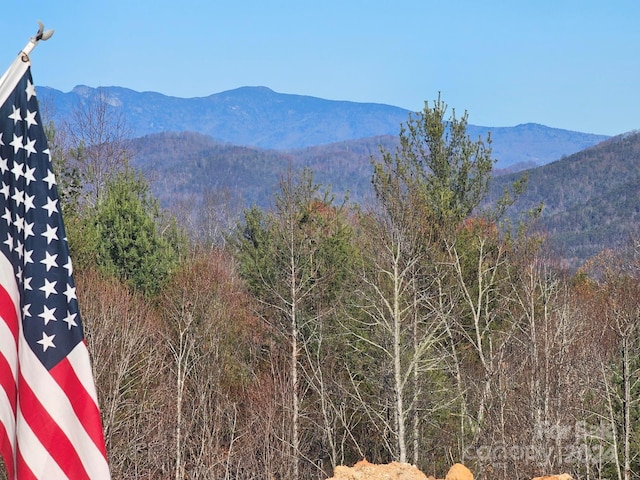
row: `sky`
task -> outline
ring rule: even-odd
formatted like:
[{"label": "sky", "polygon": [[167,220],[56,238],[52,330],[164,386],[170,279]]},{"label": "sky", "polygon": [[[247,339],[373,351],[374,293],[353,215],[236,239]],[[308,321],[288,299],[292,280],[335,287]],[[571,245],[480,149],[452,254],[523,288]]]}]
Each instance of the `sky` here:
[{"label": "sky", "polygon": [[507,0],[361,0],[101,0],[4,0],[0,24],[3,40],[0,50],[0,69],[7,68],[38,27],[38,19],[56,32],[50,40],[40,43],[31,55],[34,83],[67,92],[77,85],[116,86],[185,98],[201,97],[245,86],[266,86],[277,92],[330,99],[388,104],[416,111],[439,96],[458,114],[467,110],[470,124],[493,127],[510,126],[532,122],[575,131],[611,135],[640,129],[640,0],[543,0],[529,1]]}]

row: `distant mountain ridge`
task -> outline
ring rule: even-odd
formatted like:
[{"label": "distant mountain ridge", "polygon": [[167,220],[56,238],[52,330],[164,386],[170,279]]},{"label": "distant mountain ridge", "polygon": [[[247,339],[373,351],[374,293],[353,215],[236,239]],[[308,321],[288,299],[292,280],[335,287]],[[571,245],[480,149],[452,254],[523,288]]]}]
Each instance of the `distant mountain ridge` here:
[{"label": "distant mountain ridge", "polygon": [[[139,92],[121,87],[99,87],[78,86],[66,93],[47,87],[38,87],[38,93],[51,107],[53,121],[68,118],[81,102],[102,95],[109,106],[122,112],[135,137],[165,132],[197,132],[222,142],[265,149],[287,150],[388,135],[397,136],[401,125],[408,120],[411,111],[390,105],[329,100],[308,96],[278,93],[266,87],[243,87],[203,97],[189,98],[173,97],[154,92]],[[492,133],[494,157],[498,159],[497,168],[518,170],[527,167],[544,164],[603,141],[608,136],[557,129],[535,124],[525,124],[512,127],[488,127],[469,125],[468,133],[473,139]]]},{"label": "distant mountain ridge", "polygon": [[184,98],[172,97],[153,92],[138,92],[120,87],[102,87],[95,89],[84,86],[76,86],[69,94],[45,87],[38,88],[56,105],[56,117],[63,117],[70,114],[74,104],[102,93],[111,106],[122,109],[135,135],[139,136],[170,131],[176,132],[189,131],[208,135],[217,140],[245,146],[254,146],[267,149],[281,149],[296,148],[385,134],[397,134],[401,123],[408,119],[408,110],[383,104],[325,100],[315,97],[277,93],[266,87],[244,87],[211,95],[206,97]]}]

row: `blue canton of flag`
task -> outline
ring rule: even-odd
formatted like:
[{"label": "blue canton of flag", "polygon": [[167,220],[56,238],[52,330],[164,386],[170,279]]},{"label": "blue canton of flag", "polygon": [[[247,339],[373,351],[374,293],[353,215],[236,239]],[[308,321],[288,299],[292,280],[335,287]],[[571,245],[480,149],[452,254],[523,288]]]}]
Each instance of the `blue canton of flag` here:
[{"label": "blue canton of flag", "polygon": [[63,224],[60,219],[60,209],[54,175],[51,169],[47,143],[39,115],[35,90],[29,73],[23,77],[11,98],[0,108],[0,162],[1,184],[0,193],[3,197],[4,209],[0,224],[0,249],[13,266],[22,291],[21,306],[22,310],[24,335],[30,347],[47,369],[52,368],[72,350],[83,338],[82,326],[79,322],[76,292]]}]

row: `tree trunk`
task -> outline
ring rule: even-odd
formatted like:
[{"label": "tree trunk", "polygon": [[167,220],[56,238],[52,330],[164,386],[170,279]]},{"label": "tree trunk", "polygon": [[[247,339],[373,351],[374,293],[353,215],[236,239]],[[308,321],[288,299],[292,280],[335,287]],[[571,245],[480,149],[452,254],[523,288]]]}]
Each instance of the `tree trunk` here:
[{"label": "tree trunk", "polygon": [[293,469],[292,480],[299,480],[299,454],[300,450],[299,439],[299,407],[298,384],[298,361],[299,355],[298,338],[299,334],[298,330],[297,313],[297,272],[295,259],[292,253],[290,260],[291,276],[291,308],[290,312],[291,324],[291,360],[292,392],[292,435]]}]

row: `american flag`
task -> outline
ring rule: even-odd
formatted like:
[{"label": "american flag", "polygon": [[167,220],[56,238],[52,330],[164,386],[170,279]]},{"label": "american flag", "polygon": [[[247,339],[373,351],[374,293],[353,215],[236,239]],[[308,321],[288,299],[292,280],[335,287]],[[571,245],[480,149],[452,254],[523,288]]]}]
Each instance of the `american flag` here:
[{"label": "american flag", "polygon": [[9,478],[18,480],[35,479],[110,479],[97,399],[79,312],[68,249],[47,141],[38,110],[38,104],[27,55],[20,55],[0,80],[0,387],[0,450]]}]

